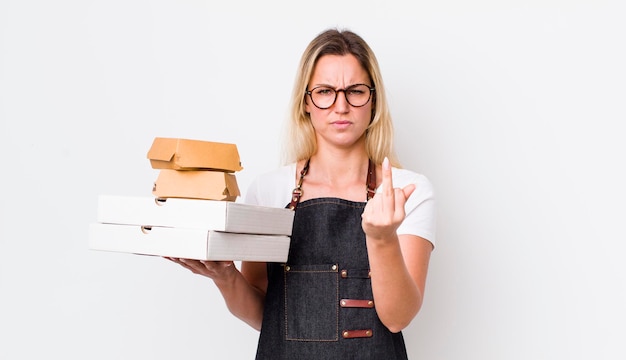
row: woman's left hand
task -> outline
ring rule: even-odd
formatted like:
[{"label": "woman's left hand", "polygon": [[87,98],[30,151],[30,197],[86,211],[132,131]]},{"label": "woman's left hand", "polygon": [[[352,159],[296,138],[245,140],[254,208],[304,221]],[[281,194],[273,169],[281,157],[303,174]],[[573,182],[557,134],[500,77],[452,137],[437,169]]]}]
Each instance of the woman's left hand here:
[{"label": "woman's left hand", "polygon": [[382,192],[376,194],[367,204],[362,215],[362,227],[368,238],[380,240],[395,238],[396,231],[404,219],[405,215],[404,207],[407,200],[415,189],[415,184],[410,184],[402,189],[393,187],[392,178],[392,172],[389,160],[385,158],[382,165],[382,182],[381,186]]}]

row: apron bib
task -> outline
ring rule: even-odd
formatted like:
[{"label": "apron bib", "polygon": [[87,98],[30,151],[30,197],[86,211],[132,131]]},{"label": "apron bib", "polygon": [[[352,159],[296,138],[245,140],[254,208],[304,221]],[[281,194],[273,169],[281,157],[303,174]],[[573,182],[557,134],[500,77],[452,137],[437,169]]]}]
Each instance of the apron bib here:
[{"label": "apron bib", "polygon": [[[289,205],[296,210],[287,264],[267,263],[268,285],[256,359],[317,359],[364,359],[379,360],[408,359],[402,333],[391,333],[380,321],[376,313],[372,292],[365,236],[361,226],[361,216],[366,203],[334,198],[319,198],[307,200],[300,203],[299,199]],[[300,187],[308,166],[305,166],[298,187]]]}]

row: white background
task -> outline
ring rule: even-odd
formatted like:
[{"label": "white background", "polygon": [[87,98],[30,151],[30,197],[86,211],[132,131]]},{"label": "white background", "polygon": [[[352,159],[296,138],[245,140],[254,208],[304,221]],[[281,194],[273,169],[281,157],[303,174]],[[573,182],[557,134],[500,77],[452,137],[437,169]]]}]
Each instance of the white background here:
[{"label": "white background", "polygon": [[564,359],[626,359],[625,170],[624,124],[626,91],[625,6],[618,1],[587,0],[461,1],[231,1],[227,5],[198,0],[18,1],[0,1],[0,190],[0,359],[92,359],[253,358],[258,334],[230,315],[213,283],[161,258],[91,251],[87,247],[87,226],[95,220],[98,194],[149,195],[158,171],[151,169],[146,154],[155,136],[182,137],[236,143],[245,169],[236,175],[243,193],[254,176],[279,165],[281,135],[298,60],[307,43],[320,31],[331,26],[347,27],[362,35],[378,55],[397,128],[397,149],[405,167],[428,175],[437,190],[439,218],[437,247],[432,258],[424,308],[405,333],[411,359],[439,360]]}]

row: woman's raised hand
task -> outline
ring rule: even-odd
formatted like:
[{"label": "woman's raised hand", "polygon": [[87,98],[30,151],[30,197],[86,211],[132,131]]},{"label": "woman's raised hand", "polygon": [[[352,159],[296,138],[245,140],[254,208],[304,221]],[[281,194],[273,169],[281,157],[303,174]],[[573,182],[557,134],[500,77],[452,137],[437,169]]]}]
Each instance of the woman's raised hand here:
[{"label": "woman's raised hand", "polygon": [[376,194],[373,198],[369,200],[362,215],[362,227],[368,238],[380,240],[389,239],[394,239],[396,231],[404,219],[405,215],[404,205],[409,197],[415,189],[415,184],[410,184],[402,189],[393,187],[392,178],[392,171],[389,161],[386,157],[382,164],[382,182],[381,186],[382,192]]}]

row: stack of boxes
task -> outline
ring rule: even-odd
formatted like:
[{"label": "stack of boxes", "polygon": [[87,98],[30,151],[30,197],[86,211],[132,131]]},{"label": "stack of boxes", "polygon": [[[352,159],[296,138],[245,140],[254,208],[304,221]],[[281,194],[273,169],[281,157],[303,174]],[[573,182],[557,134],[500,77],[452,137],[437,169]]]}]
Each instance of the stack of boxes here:
[{"label": "stack of boxes", "polygon": [[160,170],[152,192],[157,198],[181,198],[204,199],[226,201],[235,201],[240,194],[234,173],[242,169],[237,147],[233,144],[174,138],[164,138],[156,137],[148,153],[148,158],[152,167]]},{"label": "stack of boxes", "polygon": [[237,148],[232,144],[173,138],[155,138],[148,155],[152,168],[160,170],[152,190],[154,197],[137,197],[102,195],[98,199],[98,220],[89,227],[89,245],[90,249],[149,255],[208,260],[283,262],[287,260],[294,213],[292,210],[243,204],[234,202],[240,194],[234,173],[242,169]]}]

